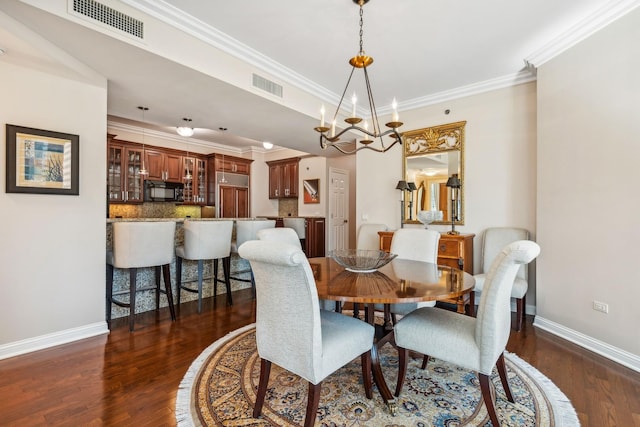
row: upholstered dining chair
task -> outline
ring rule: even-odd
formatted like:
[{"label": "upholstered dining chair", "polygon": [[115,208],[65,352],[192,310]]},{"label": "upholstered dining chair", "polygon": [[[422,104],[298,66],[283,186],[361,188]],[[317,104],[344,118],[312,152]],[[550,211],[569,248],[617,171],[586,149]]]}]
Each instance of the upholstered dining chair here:
[{"label": "upholstered dining chair", "polygon": [[305,251],[304,247],[306,240],[306,219],[297,217],[283,217],[283,227],[293,229],[296,233],[300,242],[303,251]]},{"label": "upholstered dining chair", "polygon": [[[262,229],[274,228],[276,224],[276,220],[254,220],[248,219],[246,220],[236,220],[236,230],[235,239],[232,240],[231,247],[231,252],[237,254],[238,254],[238,249],[244,242],[252,240],[257,240],[257,232]],[[245,273],[248,271],[238,271],[232,272],[231,279],[243,282],[250,282],[255,294],[255,286],[251,270],[249,268],[250,278],[248,279],[240,278],[236,276],[241,273]]]},{"label": "upholstered dining chair", "polygon": [[[491,266],[494,259],[500,252],[503,247],[514,241],[529,239],[529,233],[526,229],[518,228],[497,227],[486,229],[483,236],[481,247],[482,273],[473,275],[476,281],[474,289],[470,295],[470,314],[473,315],[475,310],[475,296],[482,293],[486,279],[486,273]],[[528,265],[521,265],[515,278],[510,297],[516,299],[516,323],[515,330],[520,331],[523,323],[525,312],[526,295],[528,288]]]},{"label": "upholstered dining chair", "polygon": [[291,228],[281,227],[276,228],[268,228],[262,229],[257,231],[256,236],[258,240],[271,241],[276,241],[284,243],[290,244],[300,249],[302,249],[301,243],[295,230]]},{"label": "upholstered dining chair", "polygon": [[[269,241],[275,241],[290,244],[302,250],[301,242],[298,238],[297,232],[290,228],[284,227],[279,227],[277,228],[270,228],[259,230],[257,233],[258,240]],[[324,300],[319,300],[320,308],[327,310],[341,312],[341,306],[339,302]]]},{"label": "upholstered dining chair", "polygon": [[[184,239],[184,244],[176,248],[176,264],[177,302],[179,307],[181,302],[181,290],[198,293],[198,314],[202,309],[203,278],[204,260],[213,260],[213,271],[212,278],[214,299],[217,295],[217,284],[223,280],[218,279],[218,259],[222,261],[227,297],[227,303],[231,306],[230,265],[230,254],[233,224],[233,220],[221,221],[198,221],[188,220],[183,223]],[[197,288],[195,289],[183,282],[182,273],[183,259],[197,261]]]},{"label": "upholstered dining chair", "polygon": [[365,250],[380,250],[380,239],[378,233],[380,231],[387,231],[388,227],[384,224],[378,223],[364,223],[359,227],[356,242],[356,249]]},{"label": "upholstered dining chair", "polygon": [[304,426],[312,426],[315,420],[321,393],[321,382],[328,376],[360,355],[366,397],[370,399],[372,395],[371,364],[371,351],[374,334],[374,327],[360,320],[329,311],[320,310],[314,277],[309,262],[299,247],[281,242],[260,240],[246,242],[239,249],[239,254],[250,262],[256,285],[256,343],[261,362],[259,383],[253,415],[256,419],[260,416],[267,389],[271,365],[275,364],[309,382],[308,401]]},{"label": "upholstered dining chair", "polygon": [[[434,230],[426,229],[411,229],[408,228],[395,231],[391,243],[390,252],[397,255],[397,259],[404,259],[427,262],[437,265],[438,245],[440,238],[440,233]],[[435,307],[435,301],[397,304],[391,304],[390,310],[395,322],[395,315],[405,315],[418,308],[425,307]]]},{"label": "upholstered dining chair", "polygon": [[403,317],[394,327],[395,340],[399,353],[399,371],[395,395],[399,396],[403,387],[408,361],[408,350],[420,352],[477,372],[484,402],[493,426],[500,426],[490,391],[490,374],[496,365],[506,397],[511,402],[515,402],[507,380],[504,353],[510,332],[510,297],[514,279],[520,266],[533,260],[540,253],[540,247],[532,241],[523,240],[514,242],[503,248],[495,258],[487,274],[476,318],[438,308],[420,308]]}]

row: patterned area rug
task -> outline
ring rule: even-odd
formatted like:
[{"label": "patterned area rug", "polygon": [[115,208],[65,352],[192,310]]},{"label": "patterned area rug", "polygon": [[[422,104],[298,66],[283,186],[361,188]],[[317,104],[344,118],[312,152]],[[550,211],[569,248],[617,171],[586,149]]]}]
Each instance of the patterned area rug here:
[{"label": "patterned area rug", "polygon": [[[304,421],[307,397],[307,382],[272,364],[270,380],[261,419],[251,418],[259,377],[260,363],[255,342],[255,325],[250,325],[233,332],[214,343],[195,360],[181,383],[176,402],[176,417],[179,426],[300,426]],[[361,379],[361,366],[358,358],[323,381],[316,425],[329,427],[382,426],[388,427],[473,426],[491,426],[484,404],[478,404],[482,400],[477,374],[432,358],[426,370],[420,369],[421,359],[411,360],[401,397],[397,399],[398,412],[395,417],[391,415],[374,385],[373,400],[366,399]],[[560,390],[537,370],[513,354],[506,354],[506,362],[515,404],[507,401],[498,376],[495,372],[492,378],[496,393],[496,409],[503,426],[578,426],[579,422],[572,405]],[[391,390],[395,388],[397,372],[397,351],[390,345],[385,345],[380,353],[386,380]]]}]

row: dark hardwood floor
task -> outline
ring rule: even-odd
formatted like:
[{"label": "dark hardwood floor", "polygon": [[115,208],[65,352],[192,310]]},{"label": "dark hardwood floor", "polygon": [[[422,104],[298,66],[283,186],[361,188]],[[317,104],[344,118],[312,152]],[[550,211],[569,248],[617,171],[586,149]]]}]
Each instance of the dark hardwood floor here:
[{"label": "dark hardwood floor", "polygon": [[[224,298],[219,298],[216,305],[210,299],[205,302],[202,314],[197,314],[195,302],[183,304],[178,313],[178,320],[172,324],[167,310],[137,315],[135,332],[129,333],[125,318],[116,320],[109,335],[90,339],[0,361],[0,426],[62,425],[67,426],[175,426],[175,401],[178,385],[193,360],[211,343],[230,331],[255,321],[255,306],[249,290],[234,292],[234,306],[226,307]],[[521,332],[512,331],[508,349],[536,367],[556,384],[571,400],[583,426],[640,426],[640,374],[533,327],[532,318],[528,318]]]}]

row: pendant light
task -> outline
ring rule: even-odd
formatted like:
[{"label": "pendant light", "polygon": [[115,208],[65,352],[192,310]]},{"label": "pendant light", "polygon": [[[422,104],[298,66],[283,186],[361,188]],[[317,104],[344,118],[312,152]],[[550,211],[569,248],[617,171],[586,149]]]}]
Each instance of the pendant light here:
[{"label": "pendant light", "polygon": [[[177,133],[186,138],[193,135],[193,128],[188,126],[193,119],[187,118],[182,118],[186,125],[177,127]],[[185,176],[183,178],[184,181],[191,181],[193,177],[191,172],[189,168],[189,143],[185,140],[186,145],[187,149],[187,153],[185,162],[186,170]]]},{"label": "pendant light", "polygon": [[149,110],[149,107],[139,106],[137,108],[142,111],[142,121],[143,125],[142,130],[142,165],[140,170],[138,171],[139,175],[146,176],[148,175],[148,172],[145,167],[145,124],[146,126],[145,119],[145,112]]},{"label": "pendant light", "polygon": [[222,153],[222,177],[219,183],[223,184],[227,183],[227,180],[225,178],[225,174],[224,170],[225,166],[224,167],[225,159],[224,153]]}]

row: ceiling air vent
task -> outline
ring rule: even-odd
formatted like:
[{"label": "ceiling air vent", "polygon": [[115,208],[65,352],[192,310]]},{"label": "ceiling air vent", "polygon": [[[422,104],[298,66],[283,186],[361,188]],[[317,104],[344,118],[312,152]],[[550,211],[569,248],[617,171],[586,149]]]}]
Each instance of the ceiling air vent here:
[{"label": "ceiling air vent", "polygon": [[93,0],[73,0],[73,11],[79,14],[90,18],[129,34],[142,39],[144,38],[144,24],[143,22],[112,8],[104,5]]},{"label": "ceiling air vent", "polygon": [[268,92],[272,94],[281,98],[283,97],[283,87],[280,85],[265,78],[255,74],[253,74],[253,86],[257,88]]}]

